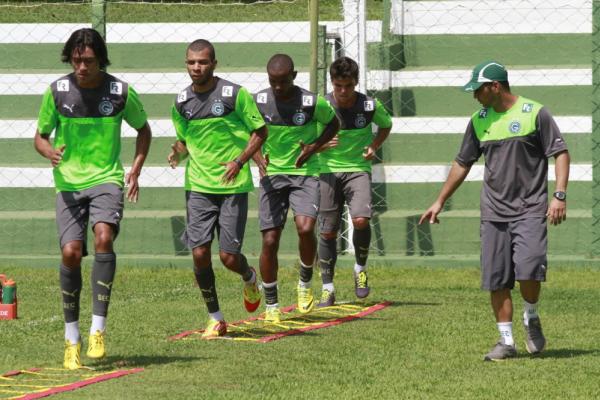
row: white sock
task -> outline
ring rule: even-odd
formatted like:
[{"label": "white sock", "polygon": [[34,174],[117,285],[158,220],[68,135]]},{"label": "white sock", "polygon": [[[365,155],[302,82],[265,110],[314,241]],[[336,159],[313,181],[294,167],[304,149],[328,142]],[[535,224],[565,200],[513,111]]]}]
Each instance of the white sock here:
[{"label": "white sock", "polygon": [[224,317],[221,311],[220,310],[214,313],[209,313],[209,317],[214,320],[219,321],[224,321]]},{"label": "white sock", "polygon": [[500,335],[500,337],[502,341],[505,345],[514,345],[514,340],[512,330],[512,322],[498,322],[497,325]]},{"label": "white sock", "polygon": [[65,340],[68,340],[71,344],[75,344],[80,342],[79,322],[77,321],[72,321],[74,322],[65,323]]},{"label": "white sock", "polygon": [[277,303],[273,304],[267,304],[266,306],[266,310],[275,309],[279,308],[279,304]]},{"label": "white sock", "polygon": [[104,332],[106,327],[106,317],[96,315],[92,315],[92,322],[90,330],[90,334],[95,334],[96,332],[97,331]]},{"label": "white sock", "polygon": [[357,274],[363,271],[366,271],[366,266],[362,266],[355,263],[354,270],[356,274]]},{"label": "white sock", "polygon": [[528,326],[529,320],[533,318],[538,318],[537,307],[538,303],[529,303],[525,301],[524,302],[524,313],[523,315],[524,323],[527,327]]},{"label": "white sock", "polygon": [[334,284],[332,283],[322,284],[322,289],[323,291],[326,290],[330,292],[334,292]]},{"label": "white sock", "polygon": [[311,281],[307,282],[303,282],[302,280],[299,280],[299,286],[307,289],[312,287],[312,283]]}]

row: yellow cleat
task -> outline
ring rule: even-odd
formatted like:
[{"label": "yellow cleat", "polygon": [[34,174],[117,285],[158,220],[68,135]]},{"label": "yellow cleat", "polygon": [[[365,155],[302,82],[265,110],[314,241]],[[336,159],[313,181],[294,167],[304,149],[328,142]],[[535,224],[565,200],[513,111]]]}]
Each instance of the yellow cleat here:
[{"label": "yellow cleat", "polygon": [[297,309],[300,313],[305,314],[310,312],[314,307],[314,297],[312,292],[312,288],[305,288],[299,285],[297,288],[298,294]]},{"label": "yellow cleat", "polygon": [[281,312],[279,308],[277,307],[267,307],[266,310],[264,317],[264,321],[267,322],[277,324],[281,322]]},{"label": "yellow cleat", "polygon": [[207,326],[202,334],[202,339],[209,339],[218,337],[223,336],[227,333],[227,326],[225,321],[219,321],[209,318]]},{"label": "yellow cleat", "polygon": [[106,354],[105,349],[104,337],[105,333],[98,330],[95,333],[90,335],[89,337],[87,355],[89,358],[98,359],[104,358]]},{"label": "yellow cleat", "polygon": [[80,359],[81,343],[79,342],[75,344],[71,344],[70,340],[66,340],[65,343],[64,361],[63,365],[65,369],[72,370],[78,369],[82,367]]}]

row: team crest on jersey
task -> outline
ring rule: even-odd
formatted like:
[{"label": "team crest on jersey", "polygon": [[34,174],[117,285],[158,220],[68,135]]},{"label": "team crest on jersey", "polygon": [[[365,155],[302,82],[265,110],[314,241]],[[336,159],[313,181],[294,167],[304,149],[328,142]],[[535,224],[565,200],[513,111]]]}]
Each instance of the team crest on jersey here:
[{"label": "team crest on jersey", "polygon": [[306,121],[306,115],[302,112],[298,112],[293,115],[293,123],[298,126],[304,125]]},{"label": "team crest on jersey", "polygon": [[358,114],[355,119],[355,126],[358,128],[363,128],[366,126],[367,122],[367,121],[364,115],[362,114]]},{"label": "team crest on jersey", "polygon": [[110,85],[110,94],[122,95],[122,83],[120,82],[111,82]]},{"label": "team crest on jersey", "polygon": [[233,86],[223,86],[222,89],[222,96],[225,97],[232,97],[233,95]]},{"label": "team crest on jersey", "polygon": [[112,114],[114,110],[114,108],[113,104],[109,100],[105,99],[99,103],[99,112],[103,115],[107,116]]},{"label": "team crest on jersey", "polygon": [[509,125],[509,131],[514,134],[518,133],[521,129],[521,125],[519,121],[512,121]]},{"label": "team crest on jersey", "polygon": [[488,112],[486,108],[484,108],[480,110],[479,114],[479,118],[482,119],[487,117],[487,114]]},{"label": "team crest on jersey", "polygon": [[187,91],[183,91],[178,95],[177,100],[178,103],[185,102],[187,99]]},{"label": "team crest on jersey", "polygon": [[191,120],[193,115],[193,112],[190,110],[186,110],[184,113],[184,115],[187,120]]},{"label": "team crest on jersey", "polygon": [[525,113],[531,113],[533,109],[533,104],[529,103],[524,103],[522,107],[522,112]]},{"label": "team crest on jersey", "polygon": [[305,106],[313,106],[314,102],[313,100],[313,96],[307,95],[303,95],[302,98],[302,105]]},{"label": "team crest on jersey", "polygon": [[256,98],[256,102],[260,104],[266,104],[267,102],[267,93],[263,93],[265,92],[261,93],[258,93]]},{"label": "team crest on jersey", "polygon": [[57,91],[62,92],[68,92],[69,90],[70,84],[69,80],[65,79],[61,80],[58,80],[56,85],[57,89]]},{"label": "team crest on jersey", "polygon": [[364,101],[364,107],[365,111],[373,111],[374,109],[374,102],[371,100],[367,101]]},{"label": "team crest on jersey", "polygon": [[224,114],[225,110],[225,109],[224,105],[222,101],[218,100],[212,104],[211,109],[212,114],[216,116],[221,116]]}]

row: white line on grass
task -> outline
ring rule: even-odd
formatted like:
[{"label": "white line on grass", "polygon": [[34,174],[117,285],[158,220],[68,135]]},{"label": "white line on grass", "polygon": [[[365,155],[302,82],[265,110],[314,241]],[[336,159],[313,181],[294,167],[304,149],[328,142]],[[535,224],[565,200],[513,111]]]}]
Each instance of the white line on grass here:
[{"label": "white line on grass", "polygon": [[391,22],[392,32],[399,35],[445,35],[464,34],[468,35],[483,34],[560,34],[579,33],[588,34],[592,32],[592,0],[513,0],[493,1],[471,0],[453,0],[451,1],[392,1]]},{"label": "white line on grass", "polygon": [[[373,169],[372,175],[374,183],[437,183],[444,182],[450,169],[450,165],[376,165]],[[0,187],[11,188],[49,188],[54,186],[51,168],[25,168],[3,167],[0,171]],[[174,169],[167,167],[144,167],[140,179],[140,187],[182,187],[184,183],[184,172],[185,168],[181,167]],[[592,164],[572,164],[570,171],[570,181],[584,181],[588,182],[592,180]],[[479,181],[483,180],[484,166],[478,163],[471,168],[467,181]],[[253,167],[252,171],[254,186],[258,188],[258,170]],[[554,180],[554,167],[550,166],[548,176],[550,180]]]},{"label": "white line on grass", "polygon": [[[444,70],[398,71],[372,70],[367,73],[368,88],[372,90],[385,90],[391,88],[430,87],[454,87],[459,88],[470,80],[471,70]],[[510,72],[509,78],[512,86],[590,86],[592,82],[592,72],[590,68],[556,69],[517,69],[513,70],[508,67]],[[190,79],[186,72],[145,73],[141,72],[111,72],[113,75],[131,84],[139,94],[175,94],[182,90],[190,84]],[[49,84],[65,74],[0,74],[0,95],[36,95],[43,94]],[[221,72],[217,71],[217,75],[223,78],[242,85],[252,92],[256,92],[268,86],[268,78],[266,72]],[[309,73],[299,72],[295,83],[302,87],[308,87],[310,82]]]},{"label": "white line on grass", "polygon": [[[107,23],[107,43],[188,43],[201,37],[215,43],[308,43],[310,39],[310,23],[303,21],[298,22],[291,21],[287,22],[234,22],[212,23]],[[0,43],[64,43],[73,31],[82,28],[90,28],[92,24],[45,24],[27,23],[25,24],[0,24]],[[381,42],[382,24],[380,20],[367,21],[366,29],[368,42]],[[320,25],[326,25],[328,32],[342,32],[344,28],[344,21],[321,21]]]},{"label": "white line on grass", "polygon": [[[469,117],[393,117],[392,134],[463,134],[468,123]],[[0,139],[32,139],[37,125],[37,120],[0,120]],[[592,127],[592,118],[587,116],[555,116],[556,121],[562,133],[577,133],[590,134]],[[154,137],[175,137],[174,129],[170,119],[154,119],[149,121]],[[122,137],[137,137],[137,132],[124,122]]]}]

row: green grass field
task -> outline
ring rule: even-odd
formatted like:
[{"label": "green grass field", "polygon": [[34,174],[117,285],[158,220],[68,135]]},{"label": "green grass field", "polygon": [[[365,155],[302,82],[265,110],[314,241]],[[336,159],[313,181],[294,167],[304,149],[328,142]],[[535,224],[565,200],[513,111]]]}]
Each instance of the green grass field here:
[{"label": "green grass field", "polygon": [[[372,301],[390,300],[394,305],[360,320],[263,344],[225,341],[186,340],[173,342],[166,338],[185,330],[202,328],[207,314],[189,269],[121,267],[118,272],[108,324],[108,357],[104,361],[88,363],[100,371],[121,368],[144,367],[143,373],[98,384],[57,396],[62,399],[124,398],[131,399],[193,399],[202,398],[225,399],[365,399],[436,399],[459,398],[590,399],[599,397],[600,352],[597,345],[597,328],[600,324],[600,314],[595,312],[600,284],[600,269],[550,267],[549,281],[544,287],[540,310],[548,343],[547,352],[534,359],[524,351],[524,334],[520,325],[521,301],[516,299],[515,332],[519,358],[501,363],[484,363],[482,357],[496,341],[497,333],[488,303],[488,294],[478,289],[479,272],[476,268],[408,267],[378,265],[371,268]],[[60,367],[62,357],[63,325],[56,268],[4,267],[0,270],[18,281],[20,319],[13,321],[0,321],[0,371],[36,367]],[[237,277],[220,267],[215,269],[222,310],[229,321],[247,318],[241,306],[240,282]],[[286,305],[295,302],[293,288],[298,274],[289,265],[280,271],[280,302]],[[339,300],[354,300],[350,268],[338,268],[336,283]],[[89,271],[85,268],[81,320],[85,341],[90,318]]]}]

